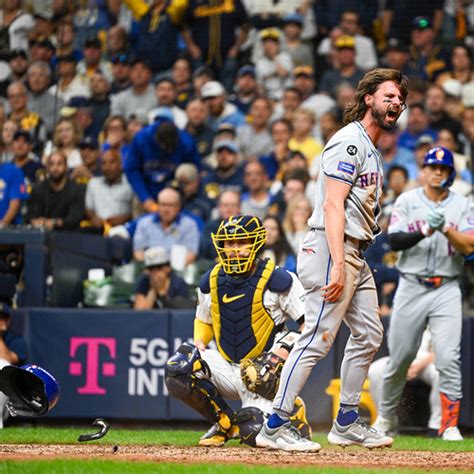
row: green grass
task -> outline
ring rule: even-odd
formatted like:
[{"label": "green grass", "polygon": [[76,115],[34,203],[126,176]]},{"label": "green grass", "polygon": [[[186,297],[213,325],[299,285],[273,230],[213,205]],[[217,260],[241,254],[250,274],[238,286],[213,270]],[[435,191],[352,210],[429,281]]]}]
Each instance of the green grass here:
[{"label": "green grass", "polygon": [[[163,474],[167,473],[178,474],[305,474],[315,473],[348,474],[348,468],[322,467],[277,467],[249,465],[228,465],[218,464],[206,465],[202,464],[196,465],[189,465],[162,463],[146,463],[107,461],[69,461],[60,460],[56,461],[26,461],[22,462],[0,461],[0,474],[64,474],[90,474],[99,473],[112,474],[133,473],[140,474],[144,473]],[[400,474],[412,474],[425,473],[425,470],[412,470],[406,471],[398,469],[386,469],[350,468],[350,474],[375,474],[379,473]],[[431,474],[438,472],[445,474],[460,474],[456,471],[440,471],[430,470]]]},{"label": "green grass", "polygon": [[[113,424],[107,435],[102,439],[91,443],[98,444],[117,444],[130,445],[135,444],[150,445],[148,444],[190,446],[195,445],[202,433],[194,431],[176,430],[158,430],[152,429],[146,430],[118,429],[114,429]],[[29,444],[75,444],[80,434],[87,433],[93,433],[97,429],[91,425],[90,427],[56,428],[48,427],[26,428],[8,428],[0,431],[0,443]]]},{"label": "green grass", "polygon": [[[115,428],[112,426],[107,435],[94,444],[127,445],[139,444],[146,445],[154,444],[163,445],[195,446],[203,431],[182,430],[130,429]],[[82,427],[63,428],[45,427],[27,428],[21,427],[13,427],[0,430],[0,444],[75,444],[79,435],[83,433],[92,432],[96,429],[92,427]],[[411,451],[415,450],[430,451],[474,452],[474,438],[466,438],[461,442],[445,442],[439,439],[429,438],[421,436],[400,436],[395,439],[393,449]],[[321,444],[325,449],[339,449],[329,447],[326,438],[326,433],[316,433],[313,439]],[[237,446],[239,442],[231,441],[228,446]]]}]

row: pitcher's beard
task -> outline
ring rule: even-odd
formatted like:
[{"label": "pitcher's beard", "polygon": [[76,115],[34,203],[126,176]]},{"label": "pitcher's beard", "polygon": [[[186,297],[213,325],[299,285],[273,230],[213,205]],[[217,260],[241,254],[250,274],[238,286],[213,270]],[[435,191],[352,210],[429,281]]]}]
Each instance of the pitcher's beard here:
[{"label": "pitcher's beard", "polygon": [[374,106],[372,109],[372,115],[377,125],[382,129],[388,131],[392,130],[395,128],[398,118],[394,119],[392,123],[387,123],[386,121],[389,116],[388,116],[387,112],[382,112],[376,108]]}]

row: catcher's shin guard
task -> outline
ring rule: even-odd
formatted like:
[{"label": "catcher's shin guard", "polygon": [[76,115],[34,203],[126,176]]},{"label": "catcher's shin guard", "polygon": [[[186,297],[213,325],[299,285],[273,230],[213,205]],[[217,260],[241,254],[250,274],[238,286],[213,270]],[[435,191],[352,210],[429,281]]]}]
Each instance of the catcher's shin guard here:
[{"label": "catcher's shin guard", "polygon": [[246,407],[236,411],[236,422],[239,429],[239,435],[241,442],[254,447],[256,446],[255,440],[263,425],[264,419],[263,413],[257,407]]},{"label": "catcher's shin guard", "polygon": [[205,362],[200,356],[199,350],[193,345],[189,343],[185,343],[180,346],[176,352],[167,362],[165,369],[165,381],[170,395],[181,400],[206,418],[210,422],[219,424],[220,428],[224,431],[230,430],[234,416],[234,412],[219,393],[213,383],[208,379],[211,374],[210,370]]},{"label": "catcher's shin guard", "polygon": [[298,429],[302,436],[307,439],[311,441],[312,431],[311,426],[310,426],[306,417],[306,407],[304,402],[302,398],[298,396],[295,400],[294,407],[293,411],[290,417],[290,421],[292,426]]}]

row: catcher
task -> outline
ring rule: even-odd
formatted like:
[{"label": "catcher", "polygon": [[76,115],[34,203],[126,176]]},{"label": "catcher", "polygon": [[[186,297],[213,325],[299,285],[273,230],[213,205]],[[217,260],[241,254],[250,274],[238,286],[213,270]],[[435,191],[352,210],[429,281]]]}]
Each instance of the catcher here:
[{"label": "catcher", "polygon": [[[286,320],[292,319],[301,326],[304,321],[304,291],[296,275],[277,267],[272,260],[263,260],[258,258],[266,239],[266,231],[258,217],[246,215],[237,215],[222,221],[216,233],[211,236],[220,261],[202,277],[198,291],[198,302],[194,327],[194,344],[184,343],[168,361],[165,370],[167,386],[170,394],[192,407],[213,424],[208,432],[199,440],[199,445],[219,447],[224,445],[227,440],[240,438],[241,442],[255,446],[255,438],[261,428],[264,418],[270,411],[272,401],[278,388],[279,377],[285,360],[299,334],[284,330]],[[293,428],[309,439],[311,435],[311,429],[306,419],[304,402],[301,398],[297,398],[291,419]],[[235,412],[225,400],[240,400],[242,408]],[[206,348],[214,338],[218,350]]]}]

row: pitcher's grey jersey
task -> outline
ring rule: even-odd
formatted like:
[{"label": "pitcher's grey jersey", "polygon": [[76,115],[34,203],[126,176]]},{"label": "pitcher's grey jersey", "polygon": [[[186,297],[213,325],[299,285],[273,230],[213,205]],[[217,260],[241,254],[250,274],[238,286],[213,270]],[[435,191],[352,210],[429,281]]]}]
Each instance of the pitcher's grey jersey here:
[{"label": "pitcher's grey jersey", "polygon": [[[428,199],[421,187],[403,193],[395,202],[391,217],[388,233],[405,232],[415,232],[421,230],[426,223],[426,216],[433,209],[439,206],[444,209],[446,225],[453,227],[463,232],[469,229],[469,222],[473,223],[474,215],[468,199],[456,193],[450,191],[447,197],[441,203],[436,203]],[[400,252],[397,268],[404,274],[412,274],[427,277],[437,276],[450,277],[455,277],[459,275],[463,262],[463,256],[451,245],[446,237],[440,232],[435,232],[430,236],[423,239],[414,246]]]},{"label": "pitcher's grey jersey", "polygon": [[351,188],[345,203],[345,234],[359,240],[372,240],[380,231],[377,220],[380,214],[379,197],[382,193],[383,177],[383,164],[381,155],[375,147],[364,128],[360,122],[352,122],[335,133],[327,143],[322,153],[321,166],[322,173],[319,174],[317,186],[315,209],[308,222],[310,228],[324,229],[325,225],[324,214],[322,210],[326,192],[325,181],[326,176],[347,183]]}]

